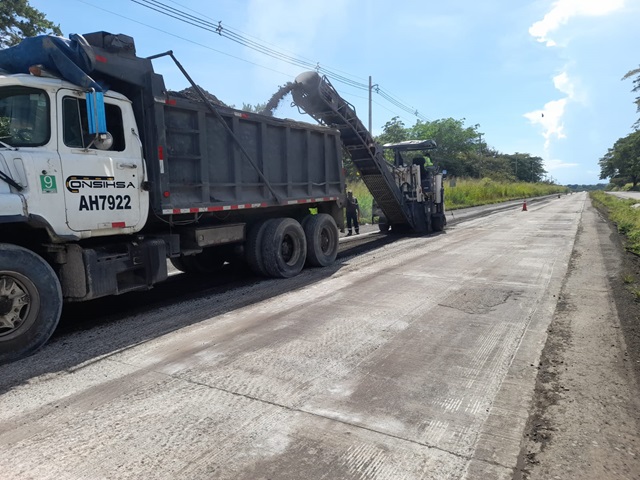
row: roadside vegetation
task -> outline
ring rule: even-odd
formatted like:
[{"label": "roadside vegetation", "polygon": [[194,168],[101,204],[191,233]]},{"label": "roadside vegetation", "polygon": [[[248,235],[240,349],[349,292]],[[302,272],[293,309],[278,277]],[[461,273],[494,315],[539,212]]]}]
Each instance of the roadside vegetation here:
[{"label": "roadside vegetation", "polygon": [[593,204],[601,211],[605,213],[610,220],[614,223],[619,233],[625,236],[625,248],[636,255],[640,255],[640,209],[632,207],[639,201],[631,199],[623,199],[601,192],[596,191],[590,193]]},{"label": "roadside vegetation", "polygon": [[49,34],[62,35],[61,27],[46,19],[45,14],[29,5],[29,0],[2,0],[0,3],[0,48],[4,48],[16,45],[24,38],[34,36],[41,34]]},{"label": "roadside vegetation", "polygon": [[[606,189],[609,190],[640,190],[640,118],[630,127],[634,130],[623,137],[619,138],[599,161],[600,171],[600,179],[609,179],[609,184]],[[640,67],[627,72],[623,79],[624,80],[632,79],[633,85],[632,92],[640,94]],[[637,95],[634,101],[637,108],[637,112],[640,112],[640,95]]]},{"label": "roadside vegetation", "polygon": [[[449,210],[496,203],[512,200],[527,199],[534,197],[560,193],[566,193],[570,190],[566,187],[546,183],[502,182],[486,179],[459,179],[445,181],[445,208]],[[360,180],[347,183],[347,190],[351,191],[358,200],[360,206],[362,221],[368,224],[371,220],[373,199],[364,183]]]},{"label": "roadside vegetation", "polygon": [[487,178],[482,179],[460,179],[455,181],[455,186],[451,186],[451,182],[445,181],[445,207],[449,210],[489,204],[518,199],[526,199],[539,196],[569,192],[568,188],[557,185],[545,183],[507,182],[500,182]]}]

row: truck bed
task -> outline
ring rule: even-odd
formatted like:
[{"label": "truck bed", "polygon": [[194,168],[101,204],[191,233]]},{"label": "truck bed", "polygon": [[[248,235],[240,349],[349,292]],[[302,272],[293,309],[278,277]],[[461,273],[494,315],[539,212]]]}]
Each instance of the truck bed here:
[{"label": "truck bed", "polygon": [[163,107],[163,115],[165,144],[161,145],[158,157],[157,181],[152,182],[162,188],[154,196],[161,203],[153,206],[164,214],[175,213],[185,209],[197,209],[201,211],[213,211],[233,206],[253,207],[285,205],[301,201],[332,199],[341,195],[344,189],[342,173],[342,150],[339,131],[333,129],[305,123],[274,118],[219,106],[214,106],[234,135],[229,134],[218,116],[214,115],[207,105],[185,99],[170,97]]}]

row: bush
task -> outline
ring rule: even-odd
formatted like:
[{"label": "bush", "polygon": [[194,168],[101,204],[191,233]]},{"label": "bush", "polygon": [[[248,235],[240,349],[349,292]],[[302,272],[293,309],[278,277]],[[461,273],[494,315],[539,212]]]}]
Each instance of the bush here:
[{"label": "bush", "polygon": [[604,211],[612,222],[616,225],[618,232],[626,236],[625,248],[630,251],[636,254],[640,254],[640,209],[632,207],[639,202],[632,199],[621,199],[603,192],[594,191],[590,193],[593,204],[600,210]]}]

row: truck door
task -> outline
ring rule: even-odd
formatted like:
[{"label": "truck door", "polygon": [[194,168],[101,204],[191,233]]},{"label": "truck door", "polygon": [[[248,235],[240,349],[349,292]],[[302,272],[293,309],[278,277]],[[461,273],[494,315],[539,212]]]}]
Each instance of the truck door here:
[{"label": "truck door", "polygon": [[56,125],[50,122],[54,101],[45,90],[29,86],[6,84],[0,87],[0,170],[24,189],[17,195],[9,195],[10,189],[6,181],[0,180],[0,190],[8,207],[2,214],[11,215],[23,214],[23,202],[20,197],[26,199],[29,214],[33,214],[46,219],[57,233],[62,232],[66,233],[64,213],[65,205],[61,188],[62,176],[56,141]]},{"label": "truck door", "polygon": [[112,145],[106,150],[102,150],[91,144],[93,136],[88,134],[86,102],[81,92],[63,89],[58,92],[59,149],[63,173],[67,223],[70,229],[76,231],[93,231],[92,235],[108,234],[110,230],[118,230],[123,233],[139,230],[146,220],[146,201],[144,214],[141,214],[141,184],[145,180],[139,140],[133,134],[135,125],[129,104],[124,100],[105,98],[105,111],[107,119],[107,128],[113,139]]}]

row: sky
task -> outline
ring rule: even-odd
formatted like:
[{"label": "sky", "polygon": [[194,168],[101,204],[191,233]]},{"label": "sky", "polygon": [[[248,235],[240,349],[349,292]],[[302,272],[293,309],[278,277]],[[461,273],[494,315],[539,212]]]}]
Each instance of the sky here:
[{"label": "sky", "polygon": [[[102,31],[133,36],[139,57],[172,50],[196,83],[229,105],[264,104],[277,89],[309,68],[278,60],[220,35],[177,20],[144,6],[159,3],[205,20],[258,45],[337,73],[348,82],[330,80],[339,94],[354,106],[364,125],[369,124],[369,76],[373,85],[371,109],[373,135],[380,134],[384,125],[397,116],[408,128],[419,120],[464,119],[464,126],[479,125],[483,143],[505,154],[524,153],[543,158],[548,177],[560,184],[601,184],[598,161],[617,140],[629,134],[640,113],[636,113],[632,79],[621,80],[626,73],[640,66],[640,0],[450,0],[446,2],[425,0],[152,0],[30,0],[30,4],[60,26],[64,36]],[[179,91],[189,84],[168,59],[154,60],[155,71],[163,75],[168,88]],[[290,106],[290,96],[283,100],[274,115],[314,122]]]}]

